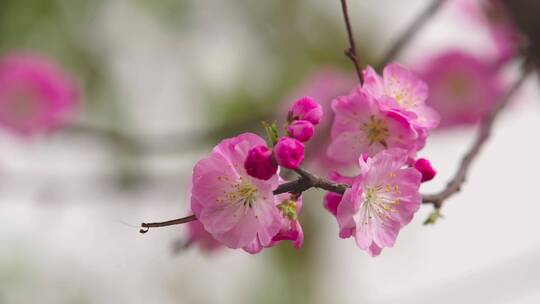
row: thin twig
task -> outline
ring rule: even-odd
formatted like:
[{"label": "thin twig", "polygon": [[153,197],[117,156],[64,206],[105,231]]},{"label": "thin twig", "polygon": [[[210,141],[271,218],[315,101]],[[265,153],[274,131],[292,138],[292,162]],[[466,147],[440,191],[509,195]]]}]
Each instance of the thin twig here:
[{"label": "thin twig", "polygon": [[363,81],[359,58],[357,54],[356,46],[352,29],[348,13],[347,0],[341,0],[342,9],[343,13],[344,20],[348,36],[350,47],[344,50],[345,55],[352,61],[355,67],[358,78],[360,83],[364,82]]},{"label": "thin twig", "polygon": [[405,31],[403,34],[401,34],[384,56],[380,63],[378,64],[377,69],[381,68],[388,64],[409,42],[415,35],[438,10],[445,0],[433,0],[431,4],[421,13]]},{"label": "thin twig", "polygon": [[429,203],[434,204],[435,208],[440,209],[445,200],[454,194],[460,191],[461,187],[465,180],[471,165],[478,155],[481,149],[489,137],[494,123],[497,117],[508,103],[513,95],[521,86],[533,70],[533,64],[530,62],[525,62],[523,69],[522,74],[501,98],[499,102],[485,117],[480,124],[477,136],[471,147],[462,159],[458,170],[453,178],[448,183],[445,189],[435,194],[423,196],[423,203]]},{"label": "thin twig", "polygon": [[181,224],[187,223],[196,220],[196,216],[195,215],[191,215],[186,217],[167,221],[163,222],[146,223],[142,223],[141,226],[142,227],[139,232],[144,234],[144,233],[148,232],[149,228],[159,227],[163,227]]}]

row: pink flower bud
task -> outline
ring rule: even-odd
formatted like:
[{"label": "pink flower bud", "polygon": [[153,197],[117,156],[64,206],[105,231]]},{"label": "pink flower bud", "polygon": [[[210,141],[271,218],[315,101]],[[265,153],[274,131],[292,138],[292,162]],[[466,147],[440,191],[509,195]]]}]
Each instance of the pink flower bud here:
[{"label": "pink flower bud", "polygon": [[342,195],[339,194],[334,192],[327,192],[324,197],[324,201],[323,205],[326,210],[327,210],[335,216],[337,215],[337,209],[342,199]]},{"label": "pink flower bud", "polygon": [[422,174],[422,177],[421,182],[424,182],[432,180],[435,176],[436,174],[436,170],[431,166],[430,162],[426,159],[421,158],[415,161],[414,167]]},{"label": "pink flower bud", "polygon": [[282,166],[289,169],[297,169],[301,164],[304,158],[304,146],[301,142],[296,139],[289,137],[282,137],[278,142],[274,148],[275,155],[277,163]]},{"label": "pink flower bud", "polygon": [[323,112],[322,106],[316,102],[310,97],[305,96],[295,101],[292,105],[289,110],[289,121],[300,120],[306,120],[310,122],[314,125],[318,124],[322,118]]},{"label": "pink flower bud", "polygon": [[302,142],[305,142],[312,138],[312,137],[314,133],[314,127],[312,123],[306,120],[297,120],[293,122],[287,127],[287,130],[290,136]]},{"label": "pink flower bud", "polygon": [[248,155],[244,163],[245,168],[247,173],[251,176],[259,179],[266,180],[270,179],[276,173],[278,168],[277,163],[273,160],[272,155],[272,151],[265,146],[261,145],[256,146],[249,150]]}]

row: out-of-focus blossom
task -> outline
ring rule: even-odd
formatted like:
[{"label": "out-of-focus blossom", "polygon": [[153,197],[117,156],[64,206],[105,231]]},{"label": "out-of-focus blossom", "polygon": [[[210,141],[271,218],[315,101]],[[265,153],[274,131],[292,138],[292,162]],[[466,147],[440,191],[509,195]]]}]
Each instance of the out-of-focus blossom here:
[{"label": "out-of-focus blossom", "polygon": [[314,125],[317,125],[323,117],[323,111],[322,106],[318,103],[312,98],[308,96],[304,96],[294,102],[291,106],[289,110],[288,119],[289,121],[300,120],[306,120],[310,122]]},{"label": "out-of-focus blossom", "polygon": [[258,179],[267,180],[274,176],[278,170],[278,166],[272,156],[272,152],[269,148],[264,145],[256,146],[249,150],[247,157],[244,163],[244,167],[249,175]]},{"label": "out-of-focus blossom", "polygon": [[18,135],[29,136],[47,133],[70,122],[74,115],[74,111],[78,102],[79,92],[72,79],[52,62],[42,56],[19,53],[8,55],[0,59],[0,124]]},{"label": "out-of-focus blossom", "polygon": [[412,220],[414,214],[419,208],[421,204],[421,196],[419,192],[421,173],[414,168],[406,166],[407,158],[406,150],[390,149],[381,152],[366,161],[360,158],[359,163],[361,173],[355,178],[351,188],[346,190],[337,209],[337,219],[340,229],[340,237],[345,238],[354,237],[359,248],[366,251],[373,256],[378,256],[383,248],[393,246],[400,230]]},{"label": "out-of-focus blossom", "polygon": [[287,130],[290,136],[302,142],[305,142],[309,140],[313,137],[314,133],[314,127],[312,123],[306,120],[296,120],[287,126]]},{"label": "out-of-focus blossom", "polygon": [[435,176],[437,172],[436,171],[432,166],[428,159],[420,158],[414,162],[414,166],[422,175],[421,183],[422,182],[426,182],[432,180]]},{"label": "out-of-focus blossom", "polygon": [[421,144],[416,142],[420,139],[406,115],[398,110],[393,110],[383,106],[377,99],[360,87],[356,87],[348,96],[341,96],[333,101],[332,106],[335,116],[332,132],[332,141],[327,150],[328,157],[340,162],[354,164],[363,153],[372,156],[385,149],[392,148],[400,148],[412,155],[416,152],[415,148]]},{"label": "out-of-focus blossom", "polygon": [[439,122],[439,115],[425,103],[428,96],[428,87],[424,81],[411,71],[396,63],[392,63],[384,68],[382,79],[369,65],[363,72],[365,81],[363,87],[368,93],[379,99],[381,103],[393,109],[399,109],[405,112],[415,126],[422,128],[431,129],[437,126]]},{"label": "out-of-focus blossom", "polygon": [[250,149],[257,146],[265,145],[265,141],[259,136],[249,133],[245,133],[236,137],[224,140],[217,145],[210,154],[199,161],[194,167],[192,179],[191,209],[210,234],[218,241],[231,248],[244,248],[247,252],[253,243],[259,243],[263,246],[270,245],[274,236],[281,230],[281,215],[276,205],[273,191],[279,184],[277,173],[266,181],[251,177],[244,168],[244,163]]},{"label": "out-of-focus blossom", "polygon": [[211,234],[206,231],[200,221],[196,220],[188,223],[187,226],[187,231],[188,235],[187,240],[187,244],[192,245],[196,245],[200,247],[203,251],[208,252],[213,252],[221,248],[224,248],[222,244],[214,239]]},{"label": "out-of-focus blossom", "polygon": [[458,125],[477,123],[496,104],[504,90],[495,69],[492,65],[464,52],[451,50],[428,60],[420,73],[430,88],[430,94],[427,103],[439,112],[441,117],[440,128]]},{"label": "out-of-focus blossom", "polygon": [[304,159],[304,146],[301,142],[296,139],[289,137],[281,137],[278,141],[274,148],[275,159],[279,165],[292,170],[299,168]]},{"label": "out-of-focus blossom", "polygon": [[492,59],[492,62],[498,64],[503,63],[515,56],[519,49],[522,39],[512,17],[505,7],[501,0],[447,0],[452,4],[456,6],[463,14],[470,16],[473,21],[487,29],[490,34],[497,52],[496,57]]}]

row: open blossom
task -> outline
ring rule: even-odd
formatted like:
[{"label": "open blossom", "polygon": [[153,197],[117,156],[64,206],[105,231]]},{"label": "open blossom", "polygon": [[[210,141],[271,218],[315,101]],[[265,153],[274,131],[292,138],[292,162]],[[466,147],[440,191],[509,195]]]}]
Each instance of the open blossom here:
[{"label": "open blossom", "polygon": [[318,124],[322,118],[323,114],[322,106],[310,97],[306,96],[295,101],[290,108],[288,116],[290,121],[299,120],[306,120],[310,122],[314,125]]},{"label": "open blossom", "polygon": [[277,162],[279,165],[292,170],[299,168],[304,159],[304,146],[301,142],[294,138],[288,137],[281,137],[278,141],[274,148],[275,157]]},{"label": "open blossom", "polygon": [[272,238],[272,242],[266,245],[262,245],[258,239],[243,249],[252,254],[260,252],[264,248],[268,248],[274,246],[282,241],[291,241],[294,248],[299,248],[303,245],[304,237],[303,230],[299,221],[298,217],[301,213],[303,202],[301,197],[293,199],[290,193],[276,195],[276,207],[280,210],[281,218],[281,227],[278,233]]},{"label": "open blossom", "polygon": [[428,60],[425,64],[421,74],[430,87],[430,94],[427,103],[440,113],[441,119],[440,128],[458,125],[476,123],[495,106],[504,91],[503,87],[493,66],[479,58],[461,51],[454,50],[448,51]]},{"label": "open blossom", "polygon": [[422,128],[432,129],[438,125],[439,119],[437,112],[436,112],[425,104],[428,94],[428,85],[412,72],[397,63],[392,63],[384,68],[382,79],[369,65],[364,71],[364,83],[363,87],[368,93],[381,100],[384,105],[393,108],[401,109],[410,117],[413,124]]},{"label": "open blossom", "polygon": [[72,118],[79,94],[76,87],[70,78],[51,62],[44,58],[35,55],[19,54],[5,56],[0,59],[0,124],[18,134],[27,136],[46,133],[65,124]]},{"label": "open blossom", "polygon": [[358,86],[350,95],[339,97],[333,101],[332,108],[335,114],[335,120],[332,129],[332,141],[328,148],[327,153],[330,158],[343,163],[355,163],[363,153],[372,156],[385,149],[392,148],[400,148],[412,155],[416,152],[417,147],[423,145],[417,141],[421,140],[407,116],[398,110],[393,110],[383,106],[376,98]]},{"label": "open blossom", "polygon": [[251,148],[266,144],[261,137],[251,133],[245,133],[236,137],[223,140],[214,148],[210,154],[199,161],[194,167],[192,181],[191,209],[208,232],[218,241],[231,248],[246,248],[255,242],[259,242],[263,246],[269,245],[274,237],[281,229],[281,215],[272,192],[279,184],[277,173],[266,181],[251,177],[244,168],[244,162]]},{"label": "open blossom", "polygon": [[252,148],[248,151],[248,155],[244,163],[245,170],[250,176],[264,180],[268,180],[277,173],[278,167],[272,156],[272,151],[265,145],[261,145]]},{"label": "open blossom", "polygon": [[381,152],[365,162],[361,157],[358,161],[362,172],[355,179],[351,188],[346,190],[337,209],[337,219],[340,229],[340,237],[345,238],[354,237],[358,247],[366,251],[373,256],[378,256],[383,248],[393,246],[400,230],[412,220],[414,214],[419,208],[421,204],[421,196],[419,192],[421,174],[414,168],[406,166],[407,157],[406,152],[398,149],[390,149]]}]

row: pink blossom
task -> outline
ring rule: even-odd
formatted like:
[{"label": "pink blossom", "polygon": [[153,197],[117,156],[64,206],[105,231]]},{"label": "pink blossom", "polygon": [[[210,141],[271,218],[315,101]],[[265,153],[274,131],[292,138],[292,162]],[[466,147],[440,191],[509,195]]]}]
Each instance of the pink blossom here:
[{"label": "pink blossom", "polygon": [[458,125],[475,123],[488,113],[497,102],[504,90],[495,70],[490,64],[462,51],[448,51],[428,60],[425,64],[421,74],[428,84],[431,92],[427,103],[441,114],[440,128]]},{"label": "pink blossom", "polygon": [[297,120],[292,122],[292,123],[288,125],[287,130],[290,136],[302,142],[305,142],[309,140],[313,137],[314,131],[314,127],[312,123],[306,120]]},{"label": "pink blossom", "polygon": [[342,200],[337,209],[337,218],[340,229],[340,237],[345,238],[354,237],[359,248],[366,251],[373,256],[377,256],[383,248],[393,246],[400,230],[411,221],[415,213],[421,205],[421,196],[419,192],[421,174],[414,168],[406,167],[407,155],[405,151],[397,149],[389,149],[381,152],[366,161],[360,158],[359,163],[362,172],[356,178],[351,188],[346,190]]},{"label": "pink blossom", "polygon": [[306,120],[310,122],[314,125],[318,124],[322,118],[323,114],[322,106],[310,97],[306,96],[295,101],[292,105],[289,110],[289,121],[300,120]]},{"label": "pink blossom", "polygon": [[213,252],[223,247],[223,245],[219,242],[214,239],[211,234],[206,231],[200,221],[196,220],[188,223],[187,226],[188,238],[187,243],[191,245],[194,244],[198,245],[203,251],[209,252]]},{"label": "pink blossom", "polygon": [[382,79],[369,65],[363,72],[365,81],[363,87],[368,93],[378,98],[386,106],[395,109],[399,109],[403,111],[410,117],[413,124],[418,127],[430,129],[438,126],[439,118],[437,113],[425,104],[428,94],[428,85],[412,72],[404,67],[396,63],[392,63],[384,68]]},{"label": "pink blossom", "polygon": [[303,201],[301,196],[297,199],[292,199],[290,194],[283,194],[276,198],[279,203],[277,207],[281,210],[282,220],[282,225],[279,233],[274,236],[273,241],[275,244],[281,241],[290,240],[295,248],[300,248],[303,244],[304,236],[303,231],[298,218],[302,210]]},{"label": "pink blossom", "polygon": [[271,243],[273,238],[281,229],[281,216],[272,192],[279,184],[277,173],[266,181],[251,177],[244,168],[244,162],[250,149],[257,146],[265,145],[265,141],[259,136],[249,133],[245,133],[236,137],[224,140],[215,147],[210,154],[199,161],[194,167],[192,181],[191,209],[210,234],[218,241],[231,248],[237,248],[248,247],[256,241],[265,246]]},{"label": "pink blossom", "polygon": [[254,147],[248,151],[248,155],[244,163],[244,167],[246,171],[250,176],[264,180],[268,180],[275,175],[278,169],[278,166],[272,156],[272,152],[269,148],[264,145]]},{"label": "pink blossom", "polygon": [[281,137],[274,148],[274,151],[276,160],[279,165],[289,169],[295,169],[299,168],[304,159],[304,146],[301,142],[296,139],[288,137]]},{"label": "pink blossom", "polygon": [[39,56],[26,54],[14,54],[0,58],[0,124],[17,134],[26,136],[47,133],[69,122],[72,118],[75,107],[78,101],[78,91],[72,80],[58,67],[47,59]]},{"label": "pink blossom", "polygon": [[392,148],[402,148],[412,155],[416,152],[416,148],[421,145],[419,136],[409,121],[409,118],[398,110],[389,109],[383,106],[371,95],[361,88],[357,87],[350,95],[339,97],[333,101],[332,108],[335,114],[335,120],[332,129],[332,141],[327,150],[328,156],[339,162],[351,164],[355,163],[363,153],[372,156],[385,149]]},{"label": "pink blossom", "polygon": [[301,197],[294,199],[292,198],[291,194],[287,193],[275,196],[275,202],[277,207],[280,211],[281,219],[281,227],[278,233],[272,238],[272,242],[266,245],[261,244],[260,240],[257,239],[247,246],[243,248],[246,252],[253,254],[258,253],[265,248],[273,247],[281,241],[291,241],[294,248],[300,248],[303,244],[304,236],[303,231],[298,218],[301,212],[303,202]]},{"label": "pink blossom", "polygon": [[426,182],[432,180],[435,176],[437,172],[436,171],[432,166],[428,159],[420,158],[419,159],[415,161],[414,166],[422,175],[421,183],[422,182]]}]

